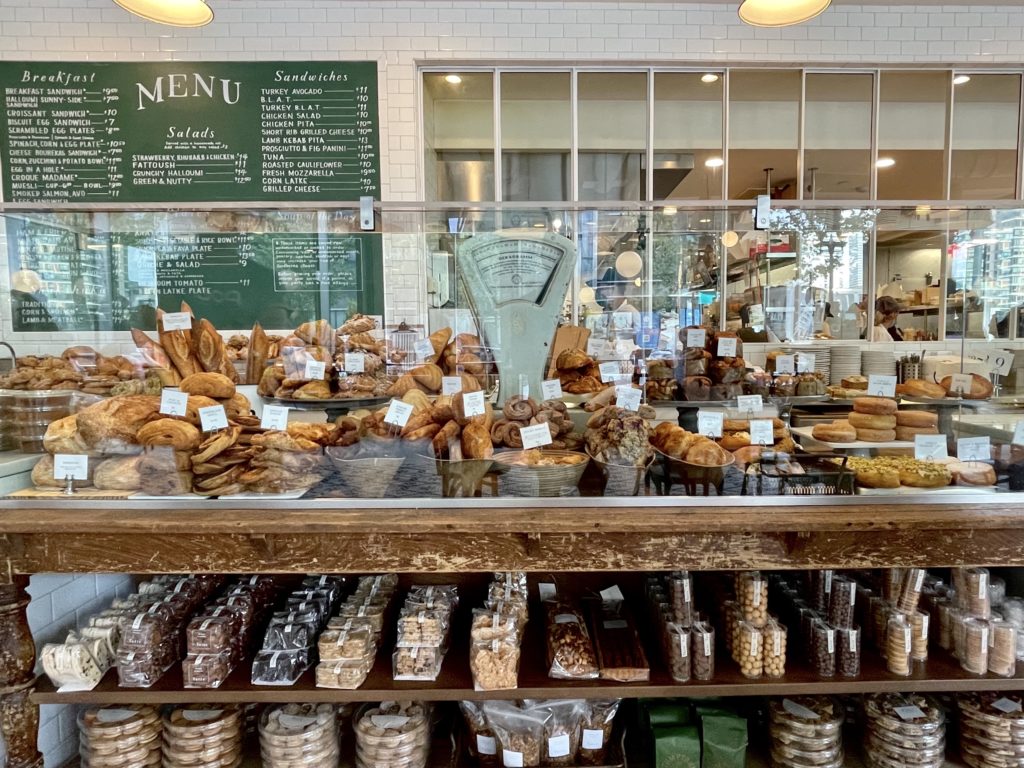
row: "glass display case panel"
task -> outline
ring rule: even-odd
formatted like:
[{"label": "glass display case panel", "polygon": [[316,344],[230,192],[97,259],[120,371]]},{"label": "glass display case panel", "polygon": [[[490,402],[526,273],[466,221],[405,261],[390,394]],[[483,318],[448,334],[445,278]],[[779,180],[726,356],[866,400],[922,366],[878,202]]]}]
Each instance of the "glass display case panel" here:
[{"label": "glass display case panel", "polygon": [[729,116],[728,199],[746,199],[770,192],[773,199],[795,199],[799,197],[798,158],[799,124],[802,73],[794,70],[731,70],[729,74]]},{"label": "glass display case panel", "polygon": [[647,73],[595,72],[579,72],[577,86],[579,187],[576,199],[584,201],[633,201],[645,199],[647,195],[646,157],[648,124]]},{"label": "glass display case panel", "polygon": [[953,120],[951,144],[950,200],[988,200],[1013,199],[1016,195],[1019,160],[1017,155],[1021,84],[1019,75],[955,74],[953,81]]},{"label": "glass display case panel", "polygon": [[495,199],[494,135],[494,76],[491,72],[439,73],[423,73],[423,115],[425,155],[424,172],[426,197],[428,201],[487,201]]},{"label": "glass display case panel", "polygon": [[870,198],[872,112],[874,81],[873,74],[848,73],[808,73],[805,78],[803,190],[805,199],[818,200],[836,199],[841,200],[866,199]]},{"label": "glass display case panel", "polygon": [[883,71],[880,75],[880,97],[878,122],[877,195],[879,200],[936,200],[946,198],[946,144],[950,79],[950,73],[941,71],[931,72]]},{"label": "glass display case panel", "polygon": [[551,201],[572,199],[570,152],[572,141],[571,94],[571,74],[567,72],[505,72],[500,75],[501,114],[502,200],[507,201]]},{"label": "glass display case panel", "polygon": [[724,74],[707,72],[703,73],[655,73],[654,78],[654,140],[653,199],[721,199],[724,162],[722,149],[723,127],[723,94]]}]

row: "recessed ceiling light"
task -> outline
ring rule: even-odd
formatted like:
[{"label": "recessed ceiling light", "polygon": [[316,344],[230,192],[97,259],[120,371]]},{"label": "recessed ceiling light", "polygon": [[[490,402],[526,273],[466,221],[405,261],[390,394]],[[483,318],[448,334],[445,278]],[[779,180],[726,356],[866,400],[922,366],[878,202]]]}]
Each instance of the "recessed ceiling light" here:
[{"label": "recessed ceiling light", "polygon": [[449,74],[444,77],[446,82],[452,85],[457,85],[462,83],[462,77],[456,74]]},{"label": "recessed ceiling light", "polygon": [[677,214],[677,208],[673,206],[665,206],[663,209],[663,214],[673,216]]},{"label": "recessed ceiling light", "polygon": [[954,77],[952,81],[954,85],[959,85],[967,83],[971,80],[970,76],[961,74]]},{"label": "recessed ceiling light", "polygon": [[701,81],[708,84],[716,82],[719,80],[719,75],[712,73],[708,73],[701,76]]},{"label": "recessed ceiling light", "polygon": [[876,168],[883,169],[893,167],[896,163],[895,159],[890,157],[880,157],[876,162]]},{"label": "recessed ceiling light", "polygon": [[705,162],[705,167],[710,168],[718,168],[723,166],[724,162],[723,158],[719,157],[709,157]]},{"label": "recessed ceiling light", "polygon": [[703,218],[699,219],[699,224],[709,224],[711,223],[711,219],[707,218]]},{"label": "recessed ceiling light", "polygon": [[214,17],[213,12],[203,0],[115,0],[116,4],[128,11],[149,21],[172,26],[185,27],[199,27],[210,23]]},{"label": "recessed ceiling light", "polygon": [[821,14],[829,7],[831,0],[744,0],[737,11],[741,20],[749,25],[763,27],[777,27],[788,26],[803,23]]},{"label": "recessed ceiling light", "polygon": [[725,232],[721,236],[721,241],[725,246],[730,248],[736,245],[739,241],[739,235],[734,231],[730,230]]}]

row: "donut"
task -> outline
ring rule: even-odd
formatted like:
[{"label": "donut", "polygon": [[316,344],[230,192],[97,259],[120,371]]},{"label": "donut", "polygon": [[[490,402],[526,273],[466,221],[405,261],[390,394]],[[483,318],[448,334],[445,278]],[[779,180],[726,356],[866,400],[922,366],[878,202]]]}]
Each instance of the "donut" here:
[{"label": "donut", "polygon": [[864,414],[889,415],[896,413],[898,407],[896,401],[888,398],[876,397],[858,397],[853,400],[853,411]]},{"label": "donut", "polygon": [[857,432],[848,421],[842,420],[837,420],[830,423],[815,425],[812,430],[812,436],[816,439],[826,442],[833,443],[850,443],[856,441],[857,437]]},{"label": "donut", "polygon": [[860,429],[889,430],[893,430],[897,425],[896,417],[892,415],[868,414],[855,411],[848,414],[848,420],[853,427]]},{"label": "donut", "polygon": [[937,427],[938,423],[938,415],[929,411],[919,410],[901,410],[896,412],[896,425],[902,427],[913,427],[917,428],[930,427]]},{"label": "donut", "polygon": [[916,435],[935,435],[939,434],[937,427],[909,427],[897,426],[895,432],[896,436],[896,440],[900,441],[913,442]]},{"label": "donut", "polygon": [[896,436],[894,429],[883,429],[857,428],[856,431],[858,440],[865,442],[891,442],[895,440]]},{"label": "donut", "polygon": [[719,441],[720,445],[728,451],[732,452],[751,445],[751,435],[747,432],[735,432],[724,434]]},{"label": "donut", "polygon": [[956,461],[948,464],[947,469],[953,474],[953,480],[956,485],[985,486],[995,485],[996,475],[992,466],[986,463],[973,461],[969,462]]}]

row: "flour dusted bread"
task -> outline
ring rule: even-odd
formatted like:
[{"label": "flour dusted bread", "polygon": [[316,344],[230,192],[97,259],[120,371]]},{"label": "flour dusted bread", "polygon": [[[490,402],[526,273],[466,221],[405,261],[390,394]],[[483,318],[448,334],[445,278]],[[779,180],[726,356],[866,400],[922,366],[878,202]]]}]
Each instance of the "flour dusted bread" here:
[{"label": "flour dusted bread", "polygon": [[[66,487],[66,481],[55,479],[54,474],[54,458],[50,455],[44,455],[33,468],[31,475],[31,479],[35,487],[43,489],[58,488],[62,489]],[[77,480],[73,482],[76,489],[89,487],[93,485],[94,463],[90,461],[88,469],[88,479],[83,481]]]},{"label": "flour dusted bread", "polygon": [[137,435],[142,426],[159,415],[160,397],[145,395],[133,395],[107,399],[86,408],[78,413],[77,426],[82,438],[91,449],[102,453],[121,454],[130,454],[139,452]]},{"label": "flour dusted bread", "polygon": [[46,451],[51,454],[84,454],[89,452],[88,446],[78,431],[77,422],[77,415],[71,415],[50,423],[43,438],[43,444]]},{"label": "flour dusted bread", "polygon": [[139,490],[142,486],[142,482],[140,470],[141,456],[127,456],[105,459],[97,464],[94,474],[93,481],[96,488],[102,490],[113,490],[130,491]]}]

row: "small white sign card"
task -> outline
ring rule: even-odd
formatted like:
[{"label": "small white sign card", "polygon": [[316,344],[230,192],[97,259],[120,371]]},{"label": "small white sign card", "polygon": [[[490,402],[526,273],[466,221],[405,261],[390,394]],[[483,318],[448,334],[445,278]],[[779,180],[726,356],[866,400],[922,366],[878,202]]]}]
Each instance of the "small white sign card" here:
[{"label": "small white sign card", "polygon": [[412,404],[406,403],[400,400],[392,399],[383,422],[402,428],[406,425],[413,412],[414,408]]},{"label": "small white sign card", "polygon": [[750,432],[752,445],[770,445],[774,444],[774,434],[773,421],[769,419],[756,419],[750,421]]},{"label": "small white sign card", "polygon": [[164,389],[161,394],[160,413],[169,416],[185,416],[187,411],[188,397],[188,393],[177,390]]},{"label": "small white sign card", "polygon": [[688,329],[686,332],[686,336],[685,343],[687,348],[704,348],[706,345],[706,329]]},{"label": "small white sign card", "polygon": [[190,313],[186,312],[178,312],[176,313],[165,313],[162,317],[162,327],[165,332],[176,330],[188,331],[192,331],[192,317]]},{"label": "small white sign card", "polygon": [[261,421],[261,428],[272,430],[287,430],[289,409],[287,406],[265,405],[262,412]]},{"label": "small white sign card", "polygon": [[733,337],[726,337],[724,338],[719,338],[717,344],[717,355],[720,357],[736,357],[737,345],[737,339]]},{"label": "small white sign card", "polygon": [[706,437],[716,438],[720,438],[723,434],[724,414],[719,411],[710,411],[698,410],[698,433]]},{"label": "small white sign card", "polygon": [[944,435],[925,435],[919,434],[914,436],[915,455],[915,459],[922,461],[934,461],[948,458],[947,443],[947,437]]},{"label": "small white sign card", "polygon": [[313,381],[325,379],[324,378],[326,371],[326,365],[324,362],[313,360],[307,360],[305,364],[304,373],[304,379]]},{"label": "small white sign card", "polygon": [[541,389],[542,393],[542,398],[545,400],[558,400],[563,397],[563,393],[559,379],[551,379],[542,381],[542,385]]},{"label": "small white sign card", "polygon": [[446,376],[442,378],[442,395],[453,395],[462,391],[462,379],[458,376]]},{"label": "small white sign card", "polygon": [[641,403],[641,390],[628,385],[616,387],[616,406],[623,409],[633,411],[638,411]]},{"label": "small white sign card", "polygon": [[796,359],[795,355],[780,355],[775,358],[775,372],[779,374],[794,374],[796,371]]},{"label": "small white sign card", "polygon": [[481,416],[485,414],[485,403],[484,394],[481,390],[476,392],[468,393],[463,393],[463,409],[466,417]]},{"label": "small white sign card", "polygon": [[220,405],[201,408],[198,411],[200,417],[202,432],[209,432],[228,428],[229,425],[224,407]]},{"label": "small white sign card", "polygon": [[547,423],[540,424],[523,427],[520,430],[521,437],[524,449],[529,449],[538,448],[552,443],[552,439],[549,427]]},{"label": "small white sign card", "polygon": [[54,455],[53,474],[55,480],[64,481],[70,478],[74,480],[88,480],[88,456],[84,455],[60,454]]},{"label": "small white sign card", "polygon": [[990,436],[962,438],[957,440],[957,458],[962,461],[989,461],[991,458]]},{"label": "small white sign card", "polygon": [[897,381],[897,377],[893,375],[869,375],[868,382],[867,394],[873,396],[892,398],[895,396],[895,389]]}]

